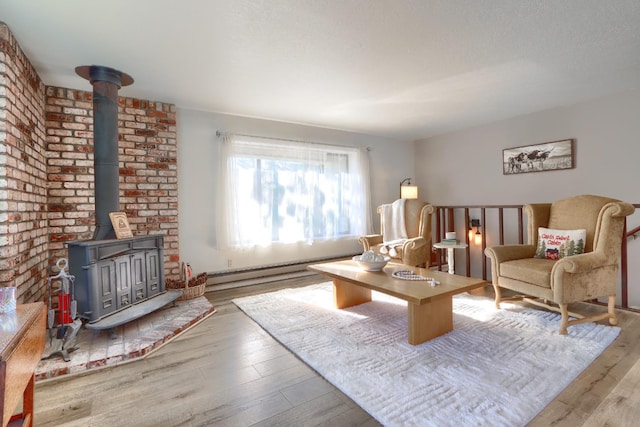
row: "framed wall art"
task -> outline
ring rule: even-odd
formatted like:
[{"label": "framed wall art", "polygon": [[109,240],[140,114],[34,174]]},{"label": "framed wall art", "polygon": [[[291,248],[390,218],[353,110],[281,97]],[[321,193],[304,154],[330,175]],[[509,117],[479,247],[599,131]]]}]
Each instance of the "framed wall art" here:
[{"label": "framed wall art", "polygon": [[544,143],[511,148],[503,150],[503,174],[507,175],[555,170],[570,169],[575,167],[574,146],[574,138]]}]

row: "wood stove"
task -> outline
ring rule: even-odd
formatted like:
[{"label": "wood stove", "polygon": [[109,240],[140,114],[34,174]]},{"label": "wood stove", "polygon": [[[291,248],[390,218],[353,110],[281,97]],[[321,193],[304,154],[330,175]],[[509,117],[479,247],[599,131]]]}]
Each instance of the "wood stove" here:
[{"label": "wood stove", "polygon": [[120,87],[132,84],[133,80],[130,76],[109,67],[92,65],[76,67],[77,74],[91,82],[93,89],[95,203],[96,228],[92,240],[69,242],[69,273],[75,277],[74,288],[78,315],[87,321],[87,327],[95,329],[111,329],[157,309],[176,299],[181,295],[180,291],[165,291],[163,251],[163,235],[139,236],[117,240],[109,213],[120,211],[119,198],[118,117],[118,91]]},{"label": "wood stove", "polygon": [[75,298],[77,302],[79,315],[90,323],[98,321],[111,314],[164,292],[165,286],[163,260],[163,235],[135,237],[115,240],[92,240],[73,242],[68,245],[70,272],[75,278]]}]

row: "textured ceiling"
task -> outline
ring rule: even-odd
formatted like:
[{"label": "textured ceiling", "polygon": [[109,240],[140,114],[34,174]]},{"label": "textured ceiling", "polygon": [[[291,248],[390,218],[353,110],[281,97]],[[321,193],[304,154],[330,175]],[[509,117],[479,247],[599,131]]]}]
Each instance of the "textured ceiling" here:
[{"label": "textured ceiling", "polygon": [[401,139],[418,139],[549,108],[566,105],[640,87],[640,0],[285,0],[98,0],[0,0],[0,19],[6,23],[46,84],[90,90],[90,84],[75,74],[75,66],[95,64],[117,68],[131,75],[136,83],[121,90],[121,95],[173,103],[186,108],[299,123]]}]

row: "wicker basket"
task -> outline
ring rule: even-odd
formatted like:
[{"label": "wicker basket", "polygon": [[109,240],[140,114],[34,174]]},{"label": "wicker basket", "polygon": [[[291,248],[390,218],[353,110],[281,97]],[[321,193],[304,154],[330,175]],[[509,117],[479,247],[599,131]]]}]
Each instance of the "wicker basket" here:
[{"label": "wicker basket", "polygon": [[165,281],[166,289],[182,290],[182,294],[177,300],[186,300],[195,298],[203,295],[205,290],[207,279],[207,273],[201,273],[195,277],[187,280],[188,275],[185,268],[184,278],[177,280],[168,279]]}]

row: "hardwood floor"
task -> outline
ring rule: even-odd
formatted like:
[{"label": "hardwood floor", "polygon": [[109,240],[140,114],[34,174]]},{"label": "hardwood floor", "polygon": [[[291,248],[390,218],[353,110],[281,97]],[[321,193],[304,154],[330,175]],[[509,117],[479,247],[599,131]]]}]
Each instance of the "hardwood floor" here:
[{"label": "hardwood floor", "polygon": [[[315,425],[340,426],[374,426],[379,424],[347,397],[298,359],[260,328],[231,302],[233,298],[287,287],[307,285],[327,280],[316,275],[271,283],[206,293],[218,312],[146,358],[126,364],[37,383],[35,395],[35,426],[296,426]],[[531,422],[531,426],[602,426],[637,425],[640,413],[640,338],[640,315],[619,311],[621,333],[617,340],[585,371]],[[603,307],[582,304],[577,310],[601,311]]]}]

